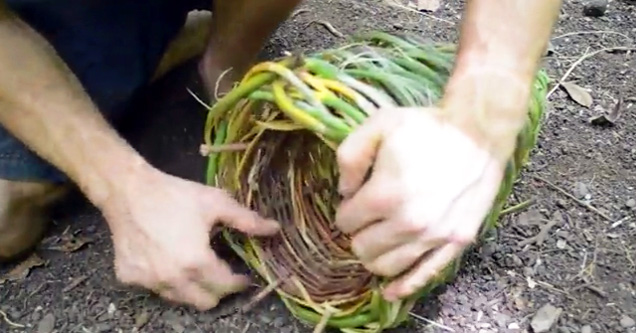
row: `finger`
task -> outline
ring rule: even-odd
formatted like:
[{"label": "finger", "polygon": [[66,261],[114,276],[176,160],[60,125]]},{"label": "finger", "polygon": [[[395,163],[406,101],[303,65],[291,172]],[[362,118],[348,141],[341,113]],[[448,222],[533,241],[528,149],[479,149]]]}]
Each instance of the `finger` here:
[{"label": "finger", "polygon": [[428,242],[410,242],[399,247],[387,253],[381,255],[370,263],[364,265],[367,269],[375,274],[387,277],[394,277],[401,274],[410,268],[420,260],[424,254],[432,250],[442,242],[435,245]]},{"label": "finger", "polygon": [[392,214],[402,202],[402,197],[396,187],[391,184],[390,180],[386,180],[378,177],[372,177],[354,196],[342,202],[336,213],[335,224],[342,232],[352,234],[380,220],[382,220],[392,215]]},{"label": "finger", "polygon": [[415,268],[405,275],[392,282],[384,289],[383,294],[384,298],[389,301],[394,301],[412,295],[425,285],[445,268],[460,254],[464,247],[454,243],[450,243],[426,255]]},{"label": "finger", "polygon": [[367,121],[354,130],[340,145],[337,150],[337,162],[339,170],[339,193],[345,197],[349,197],[360,188],[366,176],[374,161],[385,129],[390,123],[385,115],[385,112],[379,112],[365,120]]},{"label": "finger", "polygon": [[234,273],[229,265],[218,257],[211,249],[208,253],[208,259],[196,267],[188,271],[188,279],[196,284],[208,293],[213,294],[220,299],[230,294],[244,290],[249,284],[250,280],[245,276]]},{"label": "finger", "polygon": [[356,233],[351,242],[352,250],[357,257],[364,262],[369,262],[374,260],[380,256],[389,252],[403,245],[411,242],[417,238],[419,234],[407,228],[403,228],[398,225],[395,220],[383,220],[383,221],[370,225],[364,229]]},{"label": "finger", "polygon": [[[263,236],[270,236],[280,232],[280,225],[274,220],[264,218],[254,211],[249,209],[241,204],[224,192],[220,194],[216,196],[211,205],[214,205],[217,219],[227,226],[228,226],[250,235]],[[213,223],[217,221],[210,221]]]},{"label": "finger", "polygon": [[216,307],[219,303],[221,297],[217,295],[214,291],[207,290],[200,285],[192,281],[187,280],[180,287],[181,302],[194,306],[197,310],[201,311],[205,311]]}]

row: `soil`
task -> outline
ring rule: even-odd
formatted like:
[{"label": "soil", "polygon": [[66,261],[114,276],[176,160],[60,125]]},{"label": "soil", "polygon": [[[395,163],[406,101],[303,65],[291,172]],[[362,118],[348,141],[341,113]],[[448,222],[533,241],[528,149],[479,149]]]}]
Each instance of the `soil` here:
[{"label": "soil", "polygon": [[[544,326],[547,332],[636,332],[636,192],[636,55],[621,50],[601,53],[581,62],[567,79],[588,90],[594,102],[588,107],[577,103],[561,88],[551,94],[549,116],[545,119],[540,141],[510,200],[510,206],[532,199],[530,206],[503,216],[499,230],[466,256],[466,262],[455,281],[421,302],[414,311],[411,323],[392,332],[530,332]],[[131,290],[116,283],[112,266],[113,255],[108,230],[97,210],[78,195],[66,201],[57,214],[43,244],[36,251],[43,264],[32,268],[27,276],[16,276],[0,285],[0,332],[279,332],[311,332],[309,328],[293,318],[273,294],[246,315],[231,315],[232,308],[247,301],[255,289],[227,299],[215,310],[201,313],[186,307],[169,305],[142,290]],[[273,37],[262,56],[271,58],[285,51],[314,50],[345,42],[343,38],[329,31],[326,22],[346,36],[361,30],[415,31],[436,41],[456,41],[463,2],[442,0],[442,8],[426,15],[387,5],[387,0],[309,0]],[[185,89],[200,89],[194,63],[188,63],[152,86],[140,96],[135,111],[120,130],[153,164],[177,176],[202,181],[204,162],[198,153],[205,113]],[[636,10],[634,1],[610,0],[603,17],[585,17],[583,1],[566,0],[552,42],[552,51],[545,59],[545,66],[552,78],[559,79],[584,53],[615,46],[636,47]],[[589,119],[615,109],[619,99],[621,115],[612,125],[593,125]],[[218,241],[215,246],[239,271],[247,269]],[[13,267],[3,267],[0,276],[7,271]]]}]

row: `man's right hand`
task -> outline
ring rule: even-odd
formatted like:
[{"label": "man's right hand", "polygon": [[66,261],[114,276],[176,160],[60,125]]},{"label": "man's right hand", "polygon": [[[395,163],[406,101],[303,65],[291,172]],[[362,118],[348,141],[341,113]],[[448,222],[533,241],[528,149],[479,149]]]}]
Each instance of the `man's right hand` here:
[{"label": "man's right hand", "polygon": [[226,263],[218,258],[210,247],[210,231],[215,224],[221,223],[252,235],[270,235],[278,232],[278,224],[260,217],[254,212],[243,207],[221,190],[168,175],[150,166],[110,125],[102,116],[73,73],[45,39],[10,11],[8,7],[0,1],[0,124],[37,154],[65,173],[104,214],[114,240],[116,275],[123,282],[154,290],[167,299],[196,306],[201,309],[208,309],[215,306],[223,296],[244,289],[248,281],[246,277],[234,274]]},{"label": "man's right hand", "polygon": [[130,178],[131,182],[122,187],[122,192],[105,201],[102,210],[111,228],[115,252],[115,266],[118,279],[123,283],[141,286],[154,291],[167,300],[192,305],[203,311],[215,307],[223,296],[243,290],[249,282],[245,276],[233,273],[227,263],[218,258],[210,246],[210,230],[218,222],[251,235],[272,235],[279,231],[278,223],[261,217],[254,212],[242,206],[222,190],[170,176],[151,167]]}]

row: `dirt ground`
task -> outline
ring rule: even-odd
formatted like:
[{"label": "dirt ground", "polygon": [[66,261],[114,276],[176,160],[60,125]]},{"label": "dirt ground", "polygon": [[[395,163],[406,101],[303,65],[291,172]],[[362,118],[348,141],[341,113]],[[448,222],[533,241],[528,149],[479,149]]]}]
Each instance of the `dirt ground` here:
[{"label": "dirt ground", "polygon": [[[593,100],[589,107],[575,102],[562,88],[550,95],[550,115],[546,119],[537,150],[510,198],[510,206],[532,199],[530,207],[505,215],[500,229],[470,255],[455,281],[418,305],[411,323],[393,332],[532,332],[531,324],[550,327],[549,332],[636,332],[636,106],[636,56],[624,49],[599,53],[579,63],[567,79],[588,90]],[[112,267],[112,249],[106,226],[97,211],[78,196],[67,201],[55,216],[54,225],[37,254],[42,261],[27,274],[0,283],[0,332],[207,332],[230,333],[267,332],[311,332],[310,328],[290,317],[282,303],[271,295],[247,315],[231,315],[231,309],[247,300],[255,290],[226,299],[218,309],[201,313],[188,308],[169,305],[143,291],[129,289],[116,283]],[[463,1],[442,0],[443,7],[428,16],[389,6],[381,0],[310,0],[274,35],[263,56],[274,57],[286,50],[312,50],[341,43],[345,40],[329,30],[325,22],[345,35],[368,29],[416,31],[434,40],[455,41]],[[135,114],[120,128],[135,146],[156,165],[172,174],[202,181],[204,160],[198,155],[204,112],[185,89],[200,89],[192,62],[158,82],[140,97]],[[585,17],[582,1],[566,0],[545,64],[552,78],[559,79],[584,53],[611,47],[636,47],[636,2],[611,0],[604,17]],[[598,125],[589,119],[617,109],[622,113],[613,125]],[[246,268],[221,245],[216,246],[240,271]],[[0,276],[11,268],[3,267]]]}]

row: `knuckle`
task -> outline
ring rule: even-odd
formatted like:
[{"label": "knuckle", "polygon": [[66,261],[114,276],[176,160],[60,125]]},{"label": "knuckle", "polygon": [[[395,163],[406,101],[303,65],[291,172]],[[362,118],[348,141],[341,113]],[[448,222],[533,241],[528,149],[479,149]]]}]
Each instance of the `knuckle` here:
[{"label": "knuckle", "polygon": [[209,297],[202,297],[192,302],[192,304],[197,310],[202,311],[206,311],[215,308],[219,303],[219,299],[216,297],[208,294],[204,294],[207,296],[209,295]]},{"label": "knuckle", "polygon": [[396,191],[390,188],[384,187],[374,191],[372,195],[370,195],[369,201],[372,207],[385,211],[399,205],[403,202],[403,197]]},{"label": "knuckle", "polygon": [[349,149],[349,142],[345,140],[339,147],[336,151],[336,160],[340,168],[346,168],[350,166],[355,164],[356,158],[355,160],[355,155],[350,152]]},{"label": "knuckle", "polygon": [[428,231],[429,228],[428,225],[424,219],[413,216],[409,216],[402,219],[400,225],[403,230],[408,233],[415,233],[419,234]]},{"label": "knuckle", "polygon": [[351,249],[354,255],[360,259],[360,260],[364,260],[366,256],[365,255],[366,246],[364,240],[359,237],[354,237],[351,242]]},{"label": "knuckle", "polygon": [[374,274],[385,277],[393,277],[397,274],[393,268],[387,265],[383,265],[376,263],[378,262],[373,262],[365,265],[365,268]]},{"label": "knuckle", "polygon": [[472,233],[464,232],[457,232],[453,233],[450,233],[447,238],[449,242],[455,243],[464,246],[466,246],[475,242],[476,238],[476,234]]},{"label": "knuckle", "polygon": [[118,281],[123,284],[126,285],[130,285],[137,284],[139,283],[138,279],[138,275],[134,273],[131,269],[117,265],[115,267],[115,275]]}]

